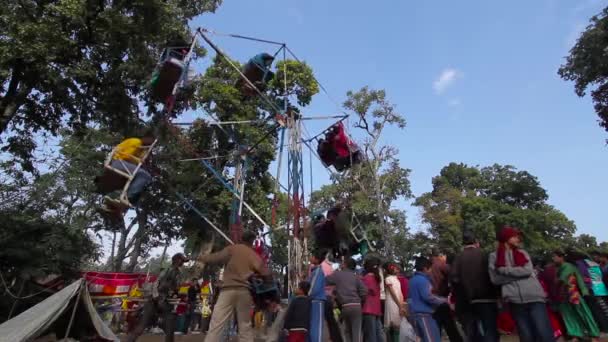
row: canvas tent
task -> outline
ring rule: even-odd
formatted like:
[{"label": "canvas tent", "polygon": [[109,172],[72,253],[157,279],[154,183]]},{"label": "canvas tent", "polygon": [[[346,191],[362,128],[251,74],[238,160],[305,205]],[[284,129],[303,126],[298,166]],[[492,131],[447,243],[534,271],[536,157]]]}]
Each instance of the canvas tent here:
[{"label": "canvas tent", "polygon": [[34,341],[38,338],[53,334],[60,340],[67,336],[79,341],[86,341],[90,339],[105,341],[120,341],[104,323],[97,313],[93,305],[84,279],[79,279],[55,294],[10,320],[0,325],[0,342],[17,342]]}]

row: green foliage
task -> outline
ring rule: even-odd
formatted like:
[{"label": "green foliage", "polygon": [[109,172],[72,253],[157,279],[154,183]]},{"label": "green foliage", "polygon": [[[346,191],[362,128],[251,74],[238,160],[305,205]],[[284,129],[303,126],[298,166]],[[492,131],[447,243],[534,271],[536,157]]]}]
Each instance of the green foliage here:
[{"label": "green foliage", "polygon": [[62,274],[69,276],[77,273],[83,261],[98,257],[97,248],[91,239],[84,230],[69,226],[53,218],[41,218],[38,211],[32,210],[0,211],[0,270],[8,280],[17,277],[26,279],[51,274]]},{"label": "green foliage", "polygon": [[608,132],[608,65],[606,61],[608,58],[608,6],[599,14],[591,18],[591,23],[582,34],[574,46],[570,51],[570,55],[566,57],[566,61],[560,68],[558,72],[563,79],[569,81],[574,81],[576,94],[582,98],[589,89],[594,103],[595,110],[600,119],[599,124]]},{"label": "green foliage", "polygon": [[[226,126],[222,129],[215,126],[208,127],[200,123],[184,133],[184,138],[194,143],[195,153],[205,156],[220,156],[211,163],[221,173],[233,176],[238,149],[249,149],[256,144],[254,149],[247,156],[245,199],[266,222],[271,222],[271,201],[269,197],[274,191],[275,183],[269,172],[270,163],[276,158],[277,132],[264,137],[275,125],[274,120],[263,121],[267,118],[277,114],[261,97],[244,97],[234,85],[239,76],[232,66],[223,57],[216,57],[213,63],[200,78],[201,86],[196,94],[193,105],[203,110],[215,119],[222,121],[257,120],[259,124]],[[229,220],[233,195],[226,189],[196,162],[177,166],[181,177],[177,188],[194,189],[200,182],[205,182],[205,191],[192,193],[195,205],[202,209],[214,223],[228,233]],[[284,79],[287,78],[287,95],[303,106],[308,105],[318,89],[310,68],[304,63],[288,60],[277,63],[277,76],[268,86],[267,94],[273,103],[282,103],[285,88]],[[192,250],[198,250],[208,238],[209,234],[214,234],[206,224],[192,213],[187,213],[188,223],[184,233]],[[264,227],[244,208],[242,219],[244,229],[259,231]],[[283,253],[286,259],[286,242],[272,252],[278,257],[272,261],[283,263]],[[222,239],[216,239],[216,248],[223,247]],[[186,158],[192,158],[192,153],[184,153],[180,153]]]},{"label": "green foliage", "polygon": [[395,111],[395,106],[386,100],[386,93],[382,90],[373,90],[365,87],[357,92],[349,91],[344,105],[346,109],[354,111],[358,117],[358,121],[355,127],[363,131],[367,136],[360,149],[365,155],[365,159],[362,163],[351,168],[351,170],[334,179],[334,184],[326,185],[312,194],[311,200],[312,212],[326,210],[337,205],[341,206],[354,214],[357,220],[366,231],[371,240],[385,244],[384,251],[391,255],[395,255],[395,237],[404,237],[408,235],[404,210],[394,208],[395,200],[411,198],[412,194],[410,188],[409,176],[410,170],[402,167],[397,156],[398,151],[395,146],[388,145],[380,146],[379,141],[385,127],[392,125],[401,128],[405,128],[405,120],[402,115]]},{"label": "green foliage", "polygon": [[0,27],[2,38],[0,42],[0,134],[10,129],[4,149],[21,158],[31,172],[31,153],[36,144],[31,133],[41,130],[56,134],[65,123],[76,131],[91,123],[99,124],[124,134],[132,134],[131,128],[136,125],[143,110],[142,101],[149,106],[148,114],[156,113],[156,109],[149,100],[146,83],[165,44],[177,36],[188,37],[187,21],[205,12],[215,11],[221,0],[171,0],[97,1],[75,0],[47,1],[0,1]]},{"label": "green foliage", "polygon": [[269,85],[275,96],[295,96],[300,106],[306,106],[310,104],[313,96],[319,92],[319,86],[315,79],[311,68],[306,63],[290,60],[280,61],[276,64],[276,72],[275,76],[271,81]]},{"label": "green foliage", "polygon": [[587,234],[582,234],[578,236],[577,236],[573,247],[583,252],[588,254],[594,251],[594,250],[598,250],[600,247],[595,237]]},{"label": "green foliage", "polygon": [[391,261],[393,261],[401,265],[402,269],[407,272],[414,272],[414,262],[415,258],[421,255],[427,255],[429,250],[433,245],[433,241],[430,236],[422,232],[412,233],[409,232],[406,234],[395,235],[395,252]]},{"label": "green foliage", "polygon": [[452,163],[442,169],[439,176],[433,178],[433,190],[418,197],[414,204],[422,209],[422,220],[429,225],[429,232],[437,246],[449,253],[454,253],[461,249],[462,233],[465,228],[474,232],[484,248],[493,250],[497,231],[505,225],[515,226],[523,231],[525,235],[526,247],[531,253],[539,255],[571,242],[576,228],[575,224],[558,210],[546,203],[548,196],[536,178],[525,171],[517,171],[514,167],[497,165],[482,168],[470,167],[464,164]]}]

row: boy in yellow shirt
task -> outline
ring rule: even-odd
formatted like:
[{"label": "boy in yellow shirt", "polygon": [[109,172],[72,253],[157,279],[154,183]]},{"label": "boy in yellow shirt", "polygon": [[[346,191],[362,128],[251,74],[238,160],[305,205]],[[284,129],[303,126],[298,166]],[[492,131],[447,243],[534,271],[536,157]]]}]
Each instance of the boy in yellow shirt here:
[{"label": "boy in yellow shirt", "polygon": [[[127,173],[132,174],[140,163],[148,150],[155,140],[155,139],[150,133],[140,138],[129,138],[124,140],[117,146],[111,163],[111,167]],[[118,200],[106,197],[106,201],[109,201],[111,205],[117,207],[130,205],[134,207],[137,203],[141,194],[152,180],[151,175],[141,166],[135,174],[126,194],[129,203],[125,203]]]}]

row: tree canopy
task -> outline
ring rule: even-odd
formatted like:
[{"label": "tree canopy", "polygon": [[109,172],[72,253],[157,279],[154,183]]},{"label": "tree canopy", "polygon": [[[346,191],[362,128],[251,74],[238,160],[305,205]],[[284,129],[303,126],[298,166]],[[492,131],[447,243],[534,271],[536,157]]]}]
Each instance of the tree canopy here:
[{"label": "tree canopy", "polygon": [[406,216],[405,211],[394,206],[395,202],[412,196],[408,177],[410,170],[401,166],[397,155],[398,151],[395,145],[383,145],[381,139],[384,130],[391,126],[401,129],[405,128],[405,119],[386,98],[385,90],[375,90],[364,87],[357,91],[348,91],[344,109],[354,112],[356,116],[355,129],[365,136],[360,148],[365,157],[363,162],[354,166],[346,173],[334,175],[332,184],[323,186],[311,195],[311,204],[313,211],[326,210],[334,206],[341,206],[354,215],[355,224],[360,224],[366,231],[371,240],[383,243],[383,248],[390,256],[397,252],[393,239],[397,236],[403,236],[407,234]]},{"label": "tree canopy", "polygon": [[564,80],[573,81],[575,85],[575,91],[578,96],[583,97],[589,90],[594,104],[595,111],[599,117],[599,124],[608,132],[608,63],[605,62],[608,60],[608,6],[601,13],[591,18],[591,23],[581,35],[567,57],[565,62],[559,69],[558,73]]},{"label": "tree canopy", "polygon": [[429,232],[437,247],[448,252],[454,253],[461,249],[463,230],[467,229],[473,232],[485,249],[494,249],[497,231],[505,225],[517,227],[524,232],[526,247],[533,253],[542,254],[574,241],[573,236],[576,230],[576,225],[561,212],[547,203],[548,195],[536,177],[525,171],[519,171],[512,166],[494,165],[482,168],[469,166],[465,164],[451,163],[442,169],[439,175],[433,178],[433,190],[417,197],[414,204],[421,208],[423,222],[428,224]]},{"label": "tree canopy", "polygon": [[149,99],[146,84],[163,48],[176,37],[189,37],[187,21],[205,12],[214,12],[221,0],[119,1],[95,1],[73,0],[49,1],[25,0],[20,1],[1,1],[0,6],[0,104],[0,132],[5,140],[4,149],[19,157],[30,171],[34,168],[29,161],[36,142],[32,133],[42,131],[57,134],[60,128],[67,127],[77,131],[89,124],[100,124],[127,136],[143,115],[156,113],[156,107]]}]

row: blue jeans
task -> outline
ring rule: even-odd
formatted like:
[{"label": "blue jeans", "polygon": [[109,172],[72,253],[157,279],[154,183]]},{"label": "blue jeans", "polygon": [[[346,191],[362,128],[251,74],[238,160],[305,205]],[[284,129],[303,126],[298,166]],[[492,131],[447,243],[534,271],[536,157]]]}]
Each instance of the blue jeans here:
[{"label": "blue jeans", "polygon": [[[127,197],[129,201],[132,205],[136,204],[141,194],[144,190],[147,185],[152,181],[152,177],[147,171],[142,168],[140,168],[134,177],[127,191]],[[137,166],[137,165],[126,161],[120,160],[112,160],[111,165],[112,167],[125,172],[133,173]]]},{"label": "blue jeans", "polygon": [[510,303],[511,311],[517,327],[519,337],[521,342],[555,342],[552,326],[551,326],[548,315],[546,305],[544,302],[533,302],[535,303],[518,304]]},{"label": "blue jeans", "polygon": [[383,323],[380,316],[378,316],[367,314],[363,314],[362,324],[363,330],[363,342],[383,342],[384,338]]},{"label": "blue jeans", "polygon": [[308,333],[310,342],[321,342],[323,338],[323,327],[325,314],[324,307],[325,301],[321,300],[312,300],[311,305],[311,312],[310,325]]}]

